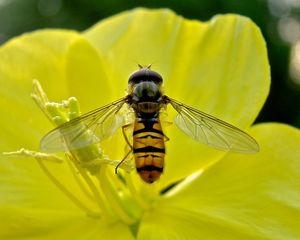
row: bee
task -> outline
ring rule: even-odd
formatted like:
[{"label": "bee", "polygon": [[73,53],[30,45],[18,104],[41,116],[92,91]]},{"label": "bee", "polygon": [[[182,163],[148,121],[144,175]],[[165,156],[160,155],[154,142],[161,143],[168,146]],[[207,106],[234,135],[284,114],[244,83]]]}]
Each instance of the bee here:
[{"label": "bee", "polygon": [[[221,150],[248,153],[254,153],[259,151],[259,146],[254,138],[238,128],[217,118],[182,103],[163,94],[162,90],[163,78],[159,73],[151,69],[150,66],[144,67],[139,65],[140,69],[135,72],[129,77],[128,84],[127,95],[111,103],[89,112],[65,123],[54,129],[44,136],[41,142],[41,149],[50,152],[61,151],[73,149],[79,149],[95,143],[100,142],[116,133],[117,129],[122,126],[123,134],[127,143],[130,147],[129,151],[120,163],[116,166],[116,173],[119,166],[126,160],[129,155],[133,153],[136,169],[142,180],[148,183],[152,183],[160,178],[164,168],[165,148],[165,142],[169,140],[163,131],[160,116],[161,110],[170,105],[176,110],[177,114],[174,120],[176,124],[182,131],[195,140]],[[134,114],[133,122],[122,125],[122,121],[117,120],[119,114],[124,106]],[[133,126],[132,137],[132,145],[126,134],[126,130],[129,126]],[[95,137],[89,139],[81,137],[85,131],[91,131]],[[66,149],[61,140],[68,138],[69,143]]]}]

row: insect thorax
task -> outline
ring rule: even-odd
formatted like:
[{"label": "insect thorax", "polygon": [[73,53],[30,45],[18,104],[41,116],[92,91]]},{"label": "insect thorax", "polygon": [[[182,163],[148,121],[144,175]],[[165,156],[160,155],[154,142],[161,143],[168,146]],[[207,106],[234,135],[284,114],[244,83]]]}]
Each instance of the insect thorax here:
[{"label": "insect thorax", "polygon": [[143,81],[133,85],[131,94],[131,106],[135,111],[139,117],[144,117],[142,116],[149,117],[157,117],[162,103],[162,94],[159,85],[151,81]]}]

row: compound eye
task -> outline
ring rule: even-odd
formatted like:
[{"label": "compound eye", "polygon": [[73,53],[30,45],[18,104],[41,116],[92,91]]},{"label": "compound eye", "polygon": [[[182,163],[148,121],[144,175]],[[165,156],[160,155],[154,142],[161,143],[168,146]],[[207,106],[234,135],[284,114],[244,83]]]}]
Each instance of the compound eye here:
[{"label": "compound eye", "polygon": [[129,78],[128,82],[131,83],[136,84],[142,81],[151,81],[157,84],[161,84],[163,80],[161,75],[158,73],[152,70],[147,67],[143,68],[142,68],[133,73]]}]

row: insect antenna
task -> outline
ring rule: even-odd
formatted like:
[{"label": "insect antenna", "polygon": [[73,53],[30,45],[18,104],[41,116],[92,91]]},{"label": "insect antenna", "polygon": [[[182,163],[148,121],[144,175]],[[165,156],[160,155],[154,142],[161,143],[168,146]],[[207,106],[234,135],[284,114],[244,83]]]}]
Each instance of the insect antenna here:
[{"label": "insect antenna", "polygon": [[144,66],[138,63],[138,66],[140,69],[145,68],[151,69],[152,64],[148,64],[147,66]]}]

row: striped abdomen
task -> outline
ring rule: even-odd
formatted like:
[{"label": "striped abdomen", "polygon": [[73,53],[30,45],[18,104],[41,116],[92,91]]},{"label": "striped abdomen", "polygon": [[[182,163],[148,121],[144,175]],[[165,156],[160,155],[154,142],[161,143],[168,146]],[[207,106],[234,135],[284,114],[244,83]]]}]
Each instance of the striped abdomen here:
[{"label": "striped abdomen", "polygon": [[135,159],[136,168],[138,173],[143,180],[148,183],[152,183],[158,179],[163,171],[165,151],[164,134],[163,134],[160,122],[158,119],[151,119],[143,120],[145,119],[140,119],[135,121],[133,135],[133,151]]}]

